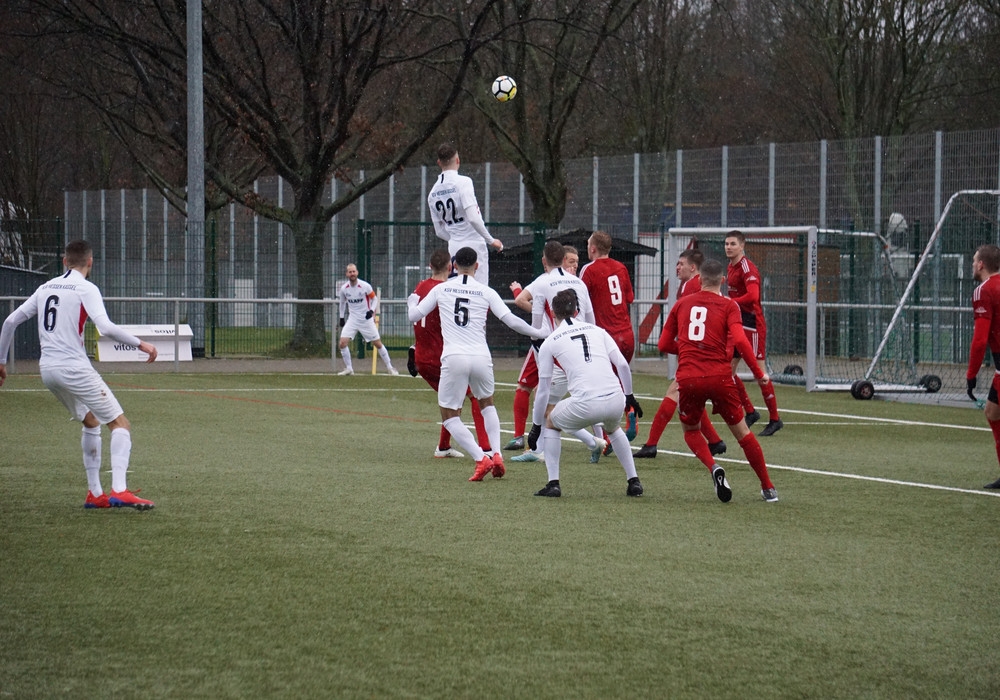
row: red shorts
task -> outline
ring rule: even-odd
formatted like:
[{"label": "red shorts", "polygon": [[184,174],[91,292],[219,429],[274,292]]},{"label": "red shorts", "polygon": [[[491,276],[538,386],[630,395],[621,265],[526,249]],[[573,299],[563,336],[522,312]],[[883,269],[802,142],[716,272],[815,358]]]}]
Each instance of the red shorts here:
[{"label": "red shorts", "polygon": [[988,393],[987,400],[994,403],[1000,403],[998,400],[998,395],[1000,395],[1000,373],[994,373],[989,391]]},{"label": "red shorts", "polygon": [[635,349],[635,339],[634,334],[630,328],[628,332],[616,333],[611,333],[612,338],[622,354],[630,364],[633,358]]},{"label": "red shorts", "polygon": [[528,352],[522,365],[521,371],[518,380],[518,385],[530,391],[538,386],[539,380],[537,361],[537,354],[533,346]]},{"label": "red shorts", "polygon": [[[765,358],[766,336],[766,330],[753,329],[744,327],[743,330],[748,340],[753,348],[756,359],[763,362]],[[740,358],[739,350],[734,349],[733,354],[734,358]]]},{"label": "red shorts", "polygon": [[441,364],[429,364],[417,363],[417,372],[436,392],[439,387],[441,368]]},{"label": "red shorts", "polygon": [[729,426],[738,423],[744,418],[744,413],[735,382],[731,374],[677,380],[679,395],[678,409],[681,422],[687,425],[695,425],[699,423],[707,401],[711,400],[713,405],[713,413],[720,415]]}]

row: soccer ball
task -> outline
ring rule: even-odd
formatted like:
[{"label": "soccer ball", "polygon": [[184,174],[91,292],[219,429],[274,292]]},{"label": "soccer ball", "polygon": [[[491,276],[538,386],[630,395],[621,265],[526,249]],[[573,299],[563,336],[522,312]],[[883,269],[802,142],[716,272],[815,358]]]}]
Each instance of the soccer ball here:
[{"label": "soccer ball", "polygon": [[514,98],[517,92],[517,87],[514,79],[505,75],[498,77],[493,81],[491,91],[496,100],[500,102],[505,102]]}]

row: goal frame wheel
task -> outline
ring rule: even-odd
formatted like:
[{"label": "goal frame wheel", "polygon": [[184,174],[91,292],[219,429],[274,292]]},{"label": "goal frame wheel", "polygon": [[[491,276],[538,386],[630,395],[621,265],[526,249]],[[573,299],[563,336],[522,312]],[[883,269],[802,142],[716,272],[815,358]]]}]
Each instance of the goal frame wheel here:
[{"label": "goal frame wheel", "polygon": [[869,380],[856,380],[851,386],[850,393],[857,400],[870,400],[874,397],[875,391],[874,386]]}]

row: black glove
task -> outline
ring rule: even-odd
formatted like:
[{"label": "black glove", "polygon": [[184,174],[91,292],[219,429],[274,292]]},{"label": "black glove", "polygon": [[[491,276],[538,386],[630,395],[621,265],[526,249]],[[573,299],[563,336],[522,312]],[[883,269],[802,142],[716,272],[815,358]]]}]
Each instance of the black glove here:
[{"label": "black glove", "polygon": [[339,323],[340,327],[344,327],[345,325],[345,318],[341,317],[339,320]]},{"label": "black glove", "polygon": [[527,436],[527,446],[533,451],[537,450],[537,442],[541,432],[541,426],[538,424],[533,424],[532,427]]},{"label": "black glove", "polygon": [[642,418],[643,414],[641,407],[635,398],[633,394],[627,394],[626,397],[626,409],[631,408],[633,409],[637,417],[638,418]]},{"label": "black glove", "polygon": [[366,316],[365,315],[366,320],[370,320],[373,316],[374,315],[372,310],[368,310],[370,311],[367,311]]},{"label": "black glove", "polygon": [[408,353],[407,368],[411,376],[416,377],[418,374],[418,372],[415,360],[415,346],[409,346]]},{"label": "black glove", "polygon": [[977,401],[977,400],[973,392],[977,385],[977,377],[967,379],[967,394],[973,401]]}]

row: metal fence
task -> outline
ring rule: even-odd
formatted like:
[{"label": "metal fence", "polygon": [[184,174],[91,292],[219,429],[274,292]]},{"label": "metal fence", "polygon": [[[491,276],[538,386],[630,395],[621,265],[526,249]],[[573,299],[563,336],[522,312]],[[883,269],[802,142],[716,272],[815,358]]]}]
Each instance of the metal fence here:
[{"label": "metal fence", "polygon": [[[656,341],[647,319],[671,274],[661,250],[668,227],[806,225],[884,235],[892,247],[921,248],[949,195],[959,189],[1000,187],[1000,128],[991,130],[793,144],[769,144],[568,160],[569,200],[560,231],[604,229],[617,236],[617,246],[634,243],[633,270],[637,298],[636,325],[646,353]],[[60,249],[67,239],[84,237],[95,246],[94,280],[108,298],[143,298],[150,303],[111,302],[111,316],[121,323],[155,323],[162,314],[156,300],[179,297],[232,299],[209,313],[203,305],[190,303],[182,312],[196,331],[196,345],[211,353],[209,332],[253,335],[249,329],[289,330],[294,323],[294,300],[299,297],[299,259],[290,230],[233,204],[213,214],[204,229],[191,225],[157,193],[148,189],[66,192],[63,221],[33,222],[13,237],[9,222],[0,222],[0,265],[50,276],[58,274]],[[354,262],[387,300],[402,301],[425,272],[430,250],[441,245],[427,221],[426,196],[437,167],[421,166],[405,170],[361,198],[324,225],[323,253],[306,264],[322,268],[322,297],[334,300],[347,263]],[[519,173],[508,163],[463,164],[462,172],[473,178],[487,222],[524,222],[531,214]],[[499,256],[492,265],[505,290],[507,278],[529,279],[537,272],[533,242],[539,234],[533,224],[489,224],[509,251],[520,249],[528,255]],[[974,212],[963,226],[979,233],[944,237],[941,254],[966,255],[968,240],[996,240],[1000,208]],[[256,193],[287,208],[294,204],[291,189],[280,177],[269,177],[254,183]],[[926,280],[921,291],[926,304],[952,294],[941,277]],[[403,312],[387,303],[383,329],[390,335],[404,335]],[[892,213],[901,213],[911,226],[886,230]],[[333,180],[324,195],[332,200],[343,194],[344,184]],[[333,311],[326,312],[326,328],[333,328]],[[287,300],[258,303],[254,299]]]}]

